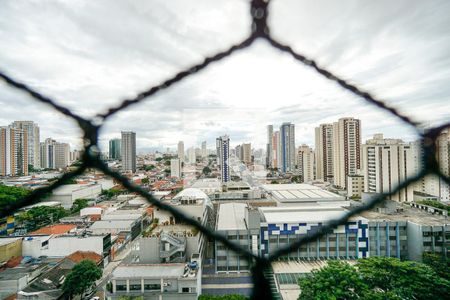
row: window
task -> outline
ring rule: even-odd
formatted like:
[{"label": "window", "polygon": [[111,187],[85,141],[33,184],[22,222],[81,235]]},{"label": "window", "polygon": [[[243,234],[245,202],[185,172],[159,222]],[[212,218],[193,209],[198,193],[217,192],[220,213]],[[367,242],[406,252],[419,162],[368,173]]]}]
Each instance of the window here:
[{"label": "window", "polygon": [[161,290],[161,285],[159,284],[144,284],[144,289],[147,290]]},{"label": "window", "polygon": [[183,287],[182,289],[182,293],[189,293],[190,292],[190,288],[188,287]]},{"label": "window", "polygon": [[141,284],[130,284],[130,290],[141,290]]}]

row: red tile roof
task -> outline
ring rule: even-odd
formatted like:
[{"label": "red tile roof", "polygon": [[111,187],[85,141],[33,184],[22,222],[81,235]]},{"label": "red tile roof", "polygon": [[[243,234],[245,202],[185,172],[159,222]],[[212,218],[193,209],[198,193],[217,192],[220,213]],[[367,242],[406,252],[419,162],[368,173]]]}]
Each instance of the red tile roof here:
[{"label": "red tile roof", "polygon": [[55,224],[57,225],[52,225],[44,227],[30,233],[30,234],[35,235],[42,235],[59,234],[63,234],[68,232],[77,227],[76,226],[75,224]]},{"label": "red tile roof", "polygon": [[102,260],[102,256],[94,252],[90,251],[77,251],[66,257],[66,258],[71,260],[76,263],[78,263],[82,261],[87,259],[93,261],[97,264],[99,264]]}]

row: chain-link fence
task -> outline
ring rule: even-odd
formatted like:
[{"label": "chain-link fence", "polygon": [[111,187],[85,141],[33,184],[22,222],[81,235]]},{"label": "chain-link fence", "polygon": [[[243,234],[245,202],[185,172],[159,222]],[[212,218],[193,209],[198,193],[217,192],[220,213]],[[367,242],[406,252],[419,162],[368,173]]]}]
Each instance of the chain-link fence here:
[{"label": "chain-link fence", "polygon": [[[137,193],[146,199],[154,206],[170,213],[177,219],[193,226],[210,238],[220,242],[227,247],[245,257],[252,266],[252,275],[254,287],[251,299],[271,299],[273,296],[267,279],[264,275],[264,271],[270,267],[270,263],[284,255],[297,250],[301,246],[309,242],[314,241],[330,232],[337,226],[345,223],[353,216],[372,208],[400,190],[429,174],[435,174],[450,185],[450,178],[444,175],[439,166],[436,156],[436,147],[437,139],[442,131],[450,126],[450,122],[424,131],[417,122],[372,95],[321,67],[312,59],[293,50],[289,45],[284,45],[271,36],[267,20],[269,9],[269,1],[259,0],[252,0],[250,4],[250,12],[252,20],[251,34],[246,39],[222,52],[206,58],[202,62],[176,74],[171,78],[138,94],[135,98],[122,101],[120,105],[111,108],[105,113],[99,114],[90,120],[80,116],[46,96],[1,71],[0,76],[8,85],[29,94],[36,101],[47,104],[60,113],[69,117],[76,121],[84,134],[84,152],[81,165],[75,170],[65,174],[49,186],[35,190],[26,197],[8,206],[0,213],[0,217],[8,216],[21,207],[38,202],[40,198],[62,185],[67,181],[83,173],[88,168],[95,168],[110,176],[131,192]],[[288,53],[299,62],[313,69],[326,78],[359,97],[370,104],[388,112],[402,121],[412,126],[420,137],[423,149],[421,158],[423,163],[420,171],[397,186],[391,193],[378,195],[365,204],[349,211],[339,219],[331,220],[322,226],[315,232],[304,236],[286,246],[279,249],[268,257],[263,257],[254,254],[246,248],[232,242],[212,229],[204,226],[196,220],[186,216],[178,209],[157,200],[150,194],[124,176],[110,169],[100,158],[98,147],[99,130],[109,118],[123,109],[148,99],[164,89],[171,87],[191,75],[201,71],[211,64],[248,47],[257,39],[263,39],[280,51]]]}]

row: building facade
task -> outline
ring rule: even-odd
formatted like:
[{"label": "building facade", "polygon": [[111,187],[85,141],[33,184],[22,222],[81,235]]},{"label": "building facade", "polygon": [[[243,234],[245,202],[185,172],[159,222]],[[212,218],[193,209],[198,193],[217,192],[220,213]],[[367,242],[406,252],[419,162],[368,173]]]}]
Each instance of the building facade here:
[{"label": "building facade", "polygon": [[184,153],[185,155],[184,148],[184,143],[183,141],[179,141],[177,147],[177,151],[178,159],[182,160],[180,161],[183,162],[184,162]]},{"label": "building facade", "polygon": [[231,180],[230,171],[229,161],[230,157],[230,140],[228,135],[224,135],[216,139],[216,144],[218,153],[217,154],[219,162],[221,174],[221,181],[223,182],[227,182]]},{"label": "building facade", "polygon": [[[362,152],[364,175],[364,191],[370,193],[390,193],[395,190],[398,185],[409,177],[416,174],[419,161],[414,146],[410,143],[405,143],[401,140],[397,139],[384,139],[382,134],[376,134],[373,139],[368,140],[362,147]],[[410,186],[388,197],[388,199],[402,202],[405,201],[413,201],[413,186]]]},{"label": "building facade", "polygon": [[121,144],[122,166],[122,170],[125,172],[136,172],[136,133],[131,131],[121,131]]},{"label": "building facade", "polygon": [[0,176],[9,176],[28,175],[28,167],[29,161],[28,148],[28,132],[25,130],[15,128],[11,126],[7,126],[3,127],[0,127]]},{"label": "building facade", "polygon": [[174,177],[181,178],[182,174],[182,171],[181,160],[177,158],[178,159],[171,159],[170,162],[171,172],[171,176]]},{"label": "building facade", "polygon": [[33,166],[35,169],[40,168],[40,153],[39,155],[40,147],[39,149],[40,143],[40,130],[38,125],[32,121],[14,121],[11,126],[17,129],[25,130],[27,133],[28,155],[28,164]]},{"label": "building facade", "polygon": [[342,118],[333,124],[333,170],[334,184],[339,187],[347,189],[347,176],[356,174],[361,168],[361,160],[360,156],[361,146],[361,124],[360,120],[352,118]]},{"label": "building facade", "polygon": [[300,145],[297,151],[297,160],[296,164],[301,176],[302,176],[302,182],[309,182],[314,180],[315,178],[314,174],[315,154],[313,150],[313,149],[306,145]]},{"label": "building facade", "polygon": [[273,125],[267,125],[267,135],[266,154],[266,168],[273,168]]},{"label": "building facade", "polygon": [[109,159],[116,160],[120,160],[121,158],[121,140],[117,138],[113,139],[112,138],[109,142]]},{"label": "building facade", "polygon": [[291,172],[295,170],[296,149],[295,148],[295,125],[289,122],[281,124],[280,131],[280,141],[279,139],[280,147],[280,164],[281,168],[280,171],[284,173],[287,172]]},{"label": "building facade", "polygon": [[329,182],[333,182],[334,175],[333,170],[334,163],[333,146],[333,124],[321,124],[319,127],[315,128],[315,149],[316,167],[315,165],[316,173],[316,179]]}]

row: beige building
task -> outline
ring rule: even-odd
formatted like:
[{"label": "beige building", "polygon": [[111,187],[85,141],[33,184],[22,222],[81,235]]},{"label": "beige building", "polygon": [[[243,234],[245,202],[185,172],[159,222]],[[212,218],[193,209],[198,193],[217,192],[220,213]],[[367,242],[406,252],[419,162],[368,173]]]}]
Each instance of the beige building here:
[{"label": "beige building", "polygon": [[0,263],[5,262],[12,258],[21,256],[22,254],[22,238],[1,238],[0,241]]},{"label": "beige building", "polygon": [[182,163],[184,160],[184,143],[183,141],[179,141],[178,144],[177,149],[177,153],[178,157],[181,161]]},{"label": "beige building", "polygon": [[250,164],[252,161],[252,156],[251,143],[243,143],[241,147],[242,151],[242,161],[247,164]]},{"label": "beige building", "polygon": [[349,175],[347,179],[347,195],[348,197],[357,198],[361,198],[361,196],[364,191],[364,176],[362,175]]},{"label": "beige building", "polygon": [[26,130],[18,129],[11,126],[0,127],[0,176],[5,176],[28,175],[28,166],[29,162],[28,147],[28,134]]},{"label": "beige building", "polygon": [[315,128],[315,151],[316,167],[315,165],[316,173],[316,179],[324,181],[333,182],[333,162],[334,158],[333,151],[333,124],[321,124],[319,127]]},{"label": "beige building", "polygon": [[70,145],[67,143],[60,143],[48,137],[44,142],[40,143],[40,160],[42,168],[55,169],[60,169],[65,168],[70,165]]},{"label": "beige building", "polygon": [[314,160],[315,154],[312,148],[306,145],[302,145],[298,147],[297,154],[296,164],[299,171],[302,176],[302,182],[309,182],[314,180]]},{"label": "beige building", "polygon": [[27,131],[28,156],[28,164],[33,166],[35,168],[40,168],[40,157],[39,153],[40,135],[40,130],[38,125],[32,121],[14,121],[11,126],[15,128]]},{"label": "beige building", "polygon": [[[419,161],[414,143],[406,143],[399,139],[385,139],[382,134],[376,134],[373,139],[368,140],[362,147],[362,152],[364,176],[364,191],[371,193],[391,193],[398,185],[409,177],[417,173]],[[414,186],[410,186],[387,198],[389,199],[402,202],[407,201],[413,201],[413,194]]]},{"label": "beige building", "polygon": [[357,119],[351,118],[342,118],[333,124],[333,176],[335,185],[342,188],[347,188],[347,179],[349,175],[355,175],[361,167],[360,149],[361,143],[361,121]]}]

